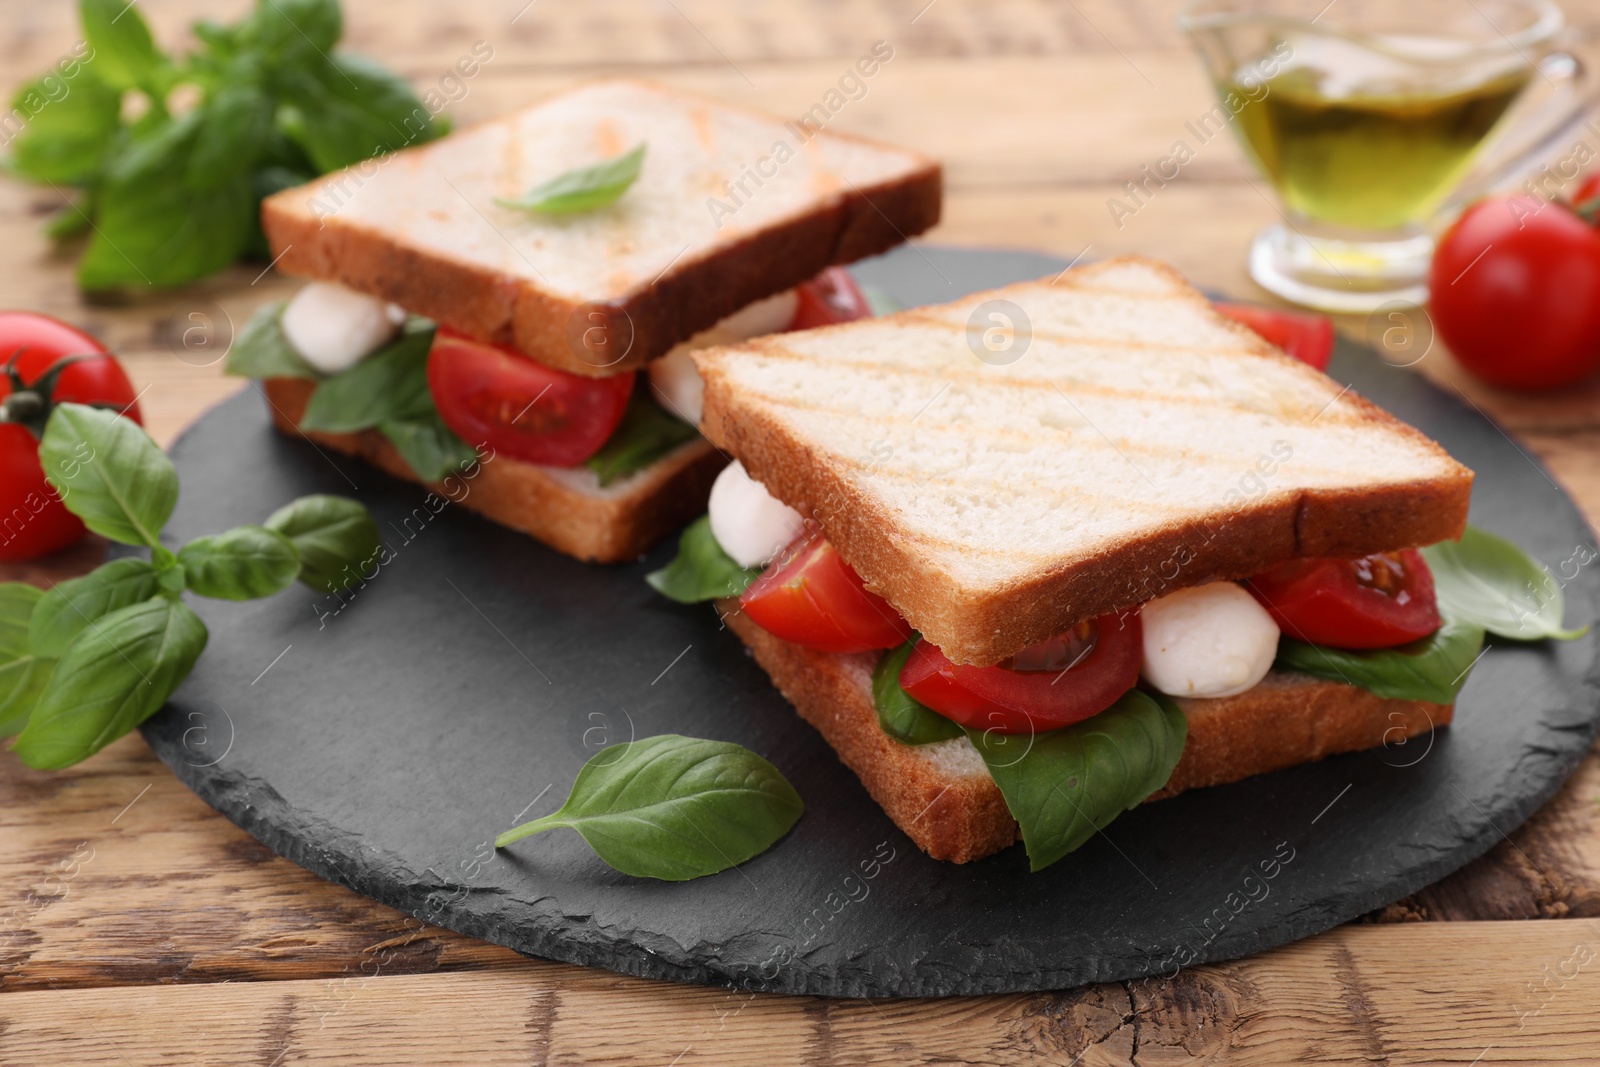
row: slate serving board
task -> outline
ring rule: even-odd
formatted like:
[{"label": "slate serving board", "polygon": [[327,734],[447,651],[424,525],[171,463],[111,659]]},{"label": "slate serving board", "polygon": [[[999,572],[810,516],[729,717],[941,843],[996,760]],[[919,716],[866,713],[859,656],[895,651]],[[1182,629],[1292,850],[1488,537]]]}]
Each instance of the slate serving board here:
[{"label": "slate serving board", "polygon": [[[1403,745],[1329,760],[1139,808],[1047,872],[1029,875],[1021,846],[964,867],[929,861],[893,826],[817,735],[795,715],[708,607],[679,607],[653,594],[641,577],[672,554],[670,544],[632,567],[578,564],[451,504],[433,513],[422,490],[270,430],[261,399],[251,389],[205,416],[172,448],[184,491],[167,534],[175,541],[261,518],[292,497],[316,491],[355,494],[371,506],[395,558],[345,603],[297,587],[267,602],[196,602],[212,633],[196,672],[143,733],[173,771],[205,800],[277,852],[329,879],[432,922],[529,953],[643,976],[786,992],[855,996],[941,995],[1035,990],[1169,973],[1192,963],[1236,957],[1309,936],[1412,892],[1485,852],[1550,796],[1588,750],[1600,715],[1596,639],[1528,646],[1494,642],[1461,695],[1454,725]],[[737,869],[682,885],[631,879],[603,866],[574,832],[551,832],[497,854],[487,844],[497,832],[560,806],[582,761],[603,745],[666,731],[736,741],[775,761],[809,805],[804,818],[779,846]],[[1330,373],[1429,433],[1478,473],[1472,521],[1514,539],[1553,569],[1596,548],[1577,509],[1528,455],[1477,412],[1361,348],[1342,341]],[[909,306],[1060,270],[1064,262],[1037,255],[918,247],[859,266],[858,276]],[[1600,567],[1566,564],[1568,624],[1600,617]]]}]

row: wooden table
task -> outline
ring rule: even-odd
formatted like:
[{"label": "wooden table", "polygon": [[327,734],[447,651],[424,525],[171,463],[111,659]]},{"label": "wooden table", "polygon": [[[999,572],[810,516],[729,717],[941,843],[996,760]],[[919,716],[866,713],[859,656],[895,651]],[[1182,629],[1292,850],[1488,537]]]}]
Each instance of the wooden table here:
[{"label": "wooden table", "polygon": [[[67,773],[45,774],[0,762],[0,1064],[601,1063],[683,1064],[1352,1062],[1489,1064],[1600,1061],[1594,1027],[1600,1011],[1600,761],[1592,757],[1552,802],[1480,861],[1409,899],[1321,937],[1235,963],[1191,969],[1168,981],[1113,984],[1058,993],[935,1001],[845,1001],[754,995],[657,983],[534,960],[432,927],[320,880],[268,851],[187,792],[135,735]],[[947,162],[946,220],[930,239],[953,244],[1039,248],[1070,256],[1142,251],[1169,259],[1204,286],[1260,300],[1242,265],[1248,237],[1276,213],[1232,142],[1219,137],[1119,228],[1106,202],[1185,134],[1183,123],[1210,108],[1209,89],[1172,25],[1173,5],[1157,0],[903,0],[720,4],[702,0],[496,0],[471,5],[347,0],[347,45],[381,58],[427,88],[480,39],[495,53],[452,110],[463,123],[499,113],[578,77],[623,70],[797,115],[811,106],[876,39],[891,43],[895,56],[835,125],[921,148]],[[205,409],[240,388],[216,364],[232,326],[293,283],[249,264],[182,292],[86,305],[71,284],[71,259],[51,252],[36,225],[60,200],[52,190],[0,184],[0,269],[7,304],[52,312],[98,333],[128,360],[153,435],[167,443]],[[1499,394],[1465,378],[1441,349],[1417,368],[1496,417],[1572,491],[1592,521],[1600,511],[1600,390],[1593,386],[1538,400]],[[13,84],[51,63],[78,39],[70,5],[5,0],[0,45]],[[169,44],[210,5],[198,0],[147,0],[139,6]],[[27,574],[42,583],[92,561],[87,551]],[[247,6],[240,0],[205,13],[232,17]],[[1341,327],[1364,337],[1368,323],[1350,319]],[[1592,3],[1579,20],[1600,24]]]}]

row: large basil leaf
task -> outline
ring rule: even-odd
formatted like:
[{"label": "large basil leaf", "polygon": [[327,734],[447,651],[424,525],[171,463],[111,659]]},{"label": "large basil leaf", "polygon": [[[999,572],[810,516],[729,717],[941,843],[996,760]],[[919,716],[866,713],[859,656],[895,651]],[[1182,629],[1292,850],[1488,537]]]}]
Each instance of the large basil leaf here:
[{"label": "large basil leaf", "polygon": [[618,479],[649,467],[687,442],[700,436],[697,429],[668,414],[650,397],[648,388],[641,386],[634,390],[622,420],[602,447],[584,463],[596,474],[600,485],[605,486]]},{"label": "large basil leaf", "polygon": [[592,210],[611,204],[621,197],[640,175],[648,145],[642,142],[628,152],[593,165],[568,171],[533,188],[523,198],[515,200],[496,198],[496,203],[503,207],[549,214],[570,214]]},{"label": "large basil leaf", "polygon": [[[119,124],[121,93],[105,85],[89,66],[82,66],[70,80],[53,71],[20,89],[12,101],[12,113],[32,116],[12,144],[11,168],[21,176],[35,181],[74,185],[88,181],[100,168]],[[86,216],[68,207],[72,219],[82,219]]]},{"label": "large basil leaf", "polygon": [[215,535],[198,537],[185,544],[178,554],[188,588],[197,594],[218,599],[247,600],[270,596],[288,587],[300,573],[301,560],[294,544],[283,534],[261,526],[246,525]]},{"label": "large basil leaf", "polygon": [[1480,626],[1452,618],[1447,613],[1439,630],[1428,637],[1393,649],[1358,651],[1334,649],[1284,637],[1280,639],[1275,667],[1364,688],[1380,697],[1448,704],[1454,701],[1482,647],[1485,632]]},{"label": "large basil leaf", "polygon": [[431,408],[427,411],[396,418],[386,419],[377,424],[377,429],[391,442],[410,468],[424,481],[437,482],[474,460],[478,453],[447,427],[436,410]]},{"label": "large basil leaf", "polygon": [[1165,697],[1135,689],[1126,694],[1106,710],[1078,724],[1036,735],[1004,735],[968,729],[968,736],[983,758],[1011,813],[1020,825],[1032,871],[1041,870],[1079,847],[1123,812],[1136,806],[1165,785],[1182,754],[1187,735],[1187,722],[1182,710]]},{"label": "large basil leaf", "polygon": [[154,546],[177,501],[178,481],[173,464],[138,424],[107,410],[64,402],[53,409],[40,444],[39,457],[45,473],[67,507],[91,530],[113,540],[132,545]]},{"label": "large basil leaf", "polygon": [[303,431],[352,432],[375,427],[386,420],[398,420],[435,411],[426,376],[426,365],[433,334],[432,328],[408,328],[400,338],[343,372],[318,384],[299,424]]},{"label": "large basil leaf", "polygon": [[258,379],[279,378],[298,378],[318,380],[322,377],[290,344],[281,327],[281,315],[286,302],[282,301],[259,308],[232,342],[223,366],[228,374]]},{"label": "large basil leaf", "polygon": [[83,760],[130,731],[160,708],[191,670],[206,644],[207,630],[190,608],[175,599],[159,597],[107,614],[76,638],[61,658],[12,750],[25,764],[40,769],[59,769]]},{"label": "large basil leaf", "polygon": [[763,758],[736,744],[667,734],[607,747],[585,762],[564,805],[556,812],[498,835],[495,844],[498,849],[528,836],[561,826],[577,830],[606,864],[628,875],[680,881],[717,873],[766,851],[793,826],[803,812],[803,801],[779,771]]},{"label": "large basil leaf", "polygon": [[330,495],[312,495],[295,500],[272,514],[264,523],[265,527],[287,537],[298,553],[300,562],[299,579],[313,588],[328,593],[340,591],[355,583],[370,565],[381,548],[380,535],[372,516],[365,506],[351,499]]},{"label": "large basil leaf", "polygon": [[58,583],[43,597],[33,613],[28,636],[29,651],[42,658],[59,658],[81,631],[100,618],[116,610],[148,600],[161,590],[157,569],[143,559],[125,558],[108,562],[86,575]]},{"label": "large basil leaf", "polygon": [[964,731],[962,727],[915,700],[899,685],[898,677],[920,637],[914,634],[905,644],[884,653],[872,675],[872,692],[880,726],[893,738],[909,745],[921,745],[962,736]]},{"label": "large basil leaf", "polygon": [[1433,575],[1440,612],[1466,623],[1474,624],[1498,636],[1520,640],[1536,640],[1549,637],[1568,639],[1582,636],[1589,628],[1567,629],[1562,627],[1564,600],[1561,586],[1543,567],[1512,542],[1469,525],[1459,542],[1442,542],[1421,550]]},{"label": "large basil leaf", "polygon": [[0,737],[8,737],[20,731],[26,723],[37,696],[50,676],[54,663],[33,656],[29,644],[30,621],[42,597],[41,590],[31,585],[13,582],[0,584]]},{"label": "large basil leaf", "polygon": [[703,516],[686,528],[680,538],[678,554],[667,566],[646,576],[646,581],[660,593],[680,603],[697,603],[740,594],[761,575],[761,569],[743,568],[723,551],[711,531],[709,516]]},{"label": "large basil leaf", "polygon": [[117,89],[143,88],[149,91],[159,91],[157,74],[167,62],[157,49],[148,26],[139,10],[125,0],[79,0],[79,10],[85,38],[93,50],[94,69],[105,82]]},{"label": "large basil leaf", "polygon": [[347,54],[305,57],[293,71],[279,71],[278,83],[292,105],[281,114],[283,131],[305,150],[312,162],[323,172],[336,170],[390,151],[431,140],[439,134],[439,125],[402,77],[363,57]]}]

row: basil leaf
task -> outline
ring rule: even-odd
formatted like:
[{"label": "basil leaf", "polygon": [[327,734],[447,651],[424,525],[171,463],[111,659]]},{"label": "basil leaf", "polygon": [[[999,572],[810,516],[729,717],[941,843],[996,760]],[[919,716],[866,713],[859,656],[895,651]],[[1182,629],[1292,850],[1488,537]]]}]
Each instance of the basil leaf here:
[{"label": "basil leaf", "polygon": [[285,300],[259,308],[234,340],[227,353],[224,365],[225,372],[232,375],[259,379],[276,378],[298,378],[321,380],[321,375],[309,365],[291,345],[282,330],[280,320]]},{"label": "basil leaf", "polygon": [[713,874],[743,862],[767,850],[791,828],[803,812],[803,802],[781,773],[763,758],[736,744],[667,734],[607,747],[589,759],[580,771],[565,804],[556,812],[498,835],[494,845],[499,849],[530,835],[560,827],[576,829],[604,862],[627,875],[681,881]]},{"label": "basil leaf", "polygon": [[111,561],[84,576],[59,583],[46,593],[34,610],[28,634],[28,650],[42,658],[58,659],[79,634],[94,621],[116,610],[148,600],[161,590],[156,568],[144,560],[128,558]]},{"label": "basil leaf", "polygon": [[593,165],[568,171],[531,189],[521,200],[495,198],[495,202],[503,207],[549,214],[569,214],[593,210],[610,204],[619,199],[640,175],[647,147],[644,141],[627,153]]},{"label": "basil leaf", "polygon": [[200,108],[199,126],[183,177],[186,187],[198,190],[213,189],[253,167],[269,135],[275,115],[275,103],[258,82],[254,57],[246,57],[251,61],[237,63],[227,76],[236,80],[225,82]]},{"label": "basil leaf", "polygon": [[1078,724],[1033,736],[997,734],[968,728],[967,735],[984,759],[1022,833],[1032,872],[1043,869],[1079,847],[1123,812],[1136,806],[1166,784],[1183,751],[1187,735],[1187,719],[1177,705],[1164,697],[1135,689],[1125,694],[1108,709]]},{"label": "basil leaf", "polygon": [[279,71],[282,88],[292,107],[283,113],[280,128],[301,147],[320,171],[330,171],[437,137],[438,125],[404,79],[364,57],[343,54],[332,56],[308,56],[292,71]]},{"label": "basil leaf", "polygon": [[295,546],[282,534],[262,526],[244,525],[220,534],[198,537],[185,544],[177,555],[186,579],[187,588],[200,595],[218,599],[247,600],[270,596],[287,588],[301,572],[301,561]]},{"label": "basil leaf", "polygon": [[432,339],[432,329],[407,331],[400,338],[343,372],[319,383],[298,426],[305,431],[352,432],[375,427],[386,419],[402,419],[435,411],[426,376],[426,363]]},{"label": "basil leaf", "polygon": [[38,769],[59,769],[83,760],[131,730],[160,708],[191,670],[206,644],[207,629],[193,611],[177,600],[159,597],[109,613],[81,633],[65,651],[12,750],[25,764]]},{"label": "basil leaf", "polygon": [[1446,704],[1453,703],[1479,653],[1485,637],[1482,627],[1444,615],[1440,629],[1430,636],[1397,648],[1361,651],[1339,650],[1281,636],[1275,668],[1303,673],[1328,680],[1359,686],[1381,697]]},{"label": "basil leaf", "polygon": [[700,437],[698,429],[666,413],[649,395],[648,387],[635,388],[621,422],[601,448],[584,463],[595,474],[602,487],[618,479],[647,468],[687,442]]},{"label": "basil leaf", "polygon": [[1549,637],[1571,639],[1584,635],[1589,627],[1574,630],[1562,628],[1564,601],[1561,585],[1542,566],[1513,543],[1481,529],[1468,526],[1459,542],[1442,542],[1421,550],[1433,575],[1440,612],[1464,622],[1474,624],[1498,636],[1520,640],[1536,640]]},{"label": "basil leaf", "polygon": [[[94,231],[77,271],[78,284],[87,291],[130,286],[175,286],[215,273],[234,261],[246,247],[255,229],[258,207],[248,174],[241,173],[211,189],[196,191],[164,175],[111,178],[98,190],[98,210]],[[179,154],[168,161],[176,174],[187,170],[187,156]]]},{"label": "basil leaf", "polygon": [[315,495],[300,498],[274,512],[264,523],[265,527],[287,537],[298,553],[300,562],[299,580],[312,588],[328,593],[340,591],[353,584],[369,566],[381,548],[379,531],[368,509],[354,500],[332,495]]},{"label": "basil leaf", "polygon": [[85,38],[94,51],[94,68],[106,83],[118,90],[137,88],[155,90],[160,86],[156,74],[167,62],[155,46],[149,29],[138,9],[126,0],[80,0],[79,11]]},{"label": "basil leaf", "polygon": [[438,412],[431,408],[426,412],[381,421],[376,427],[395,447],[410,468],[424,481],[437,482],[475,459],[478,453],[446,426]]},{"label": "basil leaf", "polygon": [[35,656],[30,651],[28,636],[31,619],[43,594],[38,588],[27,583],[0,583],[0,737],[11,737],[24,727],[38,695],[50,676],[54,663]]},{"label": "basil leaf", "polygon": [[[280,62],[306,52],[325,53],[333,48],[342,34],[342,15],[337,0],[272,0],[262,3],[234,30],[241,44],[253,50],[267,53]],[[227,33],[230,28],[222,27],[212,29]]]},{"label": "basil leaf", "polygon": [[762,570],[743,568],[723,551],[711,531],[709,516],[703,516],[686,528],[680,538],[678,555],[665,567],[649,574],[644,579],[660,593],[680,603],[695,603],[739,595],[760,576]]},{"label": "basil leaf", "polygon": [[113,540],[128,544],[154,546],[175,505],[178,493],[177,475],[170,460],[139,425],[112,412],[80,404],[62,403],[53,409],[39,447],[40,462],[51,485],[55,487],[68,510],[81,518],[89,529]]},{"label": "basil leaf", "polygon": [[921,745],[962,736],[964,731],[960,725],[932,710],[911,697],[900,685],[898,678],[920,636],[914,635],[905,644],[885,652],[874,670],[872,677],[872,694],[880,725],[892,738],[910,745]]},{"label": "basil leaf", "polygon": [[[76,76],[68,80],[54,71],[21,88],[12,101],[12,113],[31,117],[12,143],[11,169],[22,177],[43,183],[76,184],[86,182],[98,171],[120,122],[121,95],[98,78],[91,67],[81,66]],[[67,209],[75,219],[80,213]]]}]

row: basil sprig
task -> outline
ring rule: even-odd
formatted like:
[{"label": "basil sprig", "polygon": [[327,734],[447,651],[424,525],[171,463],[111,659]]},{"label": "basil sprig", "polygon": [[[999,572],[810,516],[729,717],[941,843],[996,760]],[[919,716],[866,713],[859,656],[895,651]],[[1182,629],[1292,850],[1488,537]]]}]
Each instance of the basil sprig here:
[{"label": "basil sprig", "polygon": [[608,747],[590,758],[579,772],[568,798],[558,811],[500,834],[494,844],[499,849],[531,835],[559,827],[577,830],[606,864],[630,876],[682,881],[717,873],[766,851],[789,830],[803,813],[803,802],[788,781],[765,759],[736,744],[667,734]]},{"label": "basil sprig", "polygon": [[906,643],[883,654],[872,675],[872,694],[880,725],[891,737],[910,745],[922,745],[962,736],[964,731],[961,726],[920,703],[900,686],[899,676],[920,637],[914,634]]},{"label": "basil sprig", "polygon": [[[14,140],[10,167],[24,179],[79,189],[81,198],[51,220],[52,236],[88,233],[89,242],[77,270],[84,289],[177,285],[216,272],[243,255],[266,253],[258,209],[263,196],[329,171],[437,137],[445,128],[400,77],[370,61],[335,51],[343,29],[338,0],[261,0],[246,17],[228,26],[202,20],[191,27],[200,46],[186,55],[169,54],[157,46],[139,8],[122,0],[79,0],[84,40],[52,69],[19,91],[11,107],[29,120]],[[169,109],[168,102],[181,86],[193,102],[179,114]],[[124,106],[130,94],[141,102],[141,110]]]},{"label": "basil sprig", "polygon": [[648,385],[641,381],[635,388],[621,422],[600,449],[584,463],[597,477],[602,488],[618,479],[649,467],[687,442],[699,437],[698,429],[664,412],[650,395]]},{"label": "basil sprig", "polygon": [[1421,550],[1431,570],[1441,612],[1479,626],[1497,636],[1516,640],[1573,639],[1586,634],[1589,626],[1573,629],[1563,628],[1564,599],[1561,586],[1541,565],[1512,542],[1470,525],[1459,542],[1442,542]]},{"label": "basil sprig", "polygon": [[174,554],[158,540],[178,496],[177,474],[171,462],[137,425],[107,410],[64,402],[55,408],[44,430],[39,453],[48,480],[68,508],[93,529],[114,540],[150,549],[150,559],[121,558],[43,592],[21,583],[0,584],[0,736],[17,735],[12,751],[31,767],[56,770],[77,763],[137,726],[162,706],[190,672],[207,643],[207,627],[183,601],[185,591],[216,598],[247,600],[280,592],[297,577],[320,590],[352,584],[380,549],[376,525],[359,503],[329,497],[306,497],[273,514],[273,527],[246,526],[191,541]]},{"label": "basil sprig", "polygon": [[660,593],[680,603],[697,603],[739,595],[761,575],[761,568],[743,568],[726,554],[712,533],[708,514],[686,528],[680,537],[678,553],[667,566],[646,576],[646,581]]},{"label": "basil sprig", "polygon": [[1133,689],[1101,713],[1072,726],[1034,735],[1010,735],[967,729],[968,737],[982,756],[1011,813],[1020,826],[1032,871],[1042,870],[1076,849],[1123,812],[1138,805],[1165,785],[1183,752],[1187,735],[1187,719],[1177,705],[1161,695]]},{"label": "basil sprig", "polygon": [[597,209],[615,203],[640,176],[647,146],[643,141],[628,152],[593,165],[568,171],[531,189],[523,198],[515,200],[496,198],[495,202],[505,208],[557,215],[578,213]]},{"label": "basil sprig", "polygon": [[259,310],[232,345],[224,367],[228,373],[251,378],[297,377],[318,382],[299,424],[301,430],[343,433],[374,429],[389,439],[409,467],[424,481],[438,481],[476,459],[477,453],[444,424],[431,397],[425,369],[435,329],[433,322],[413,315],[407,322],[400,336],[342,373],[328,377],[321,376],[297,354],[281,330],[282,302]]},{"label": "basil sprig", "polygon": [[1440,628],[1427,638],[1391,649],[1341,650],[1281,636],[1274,667],[1363,688],[1381,697],[1446,704],[1454,702],[1483,646],[1484,628],[1446,615]]}]

